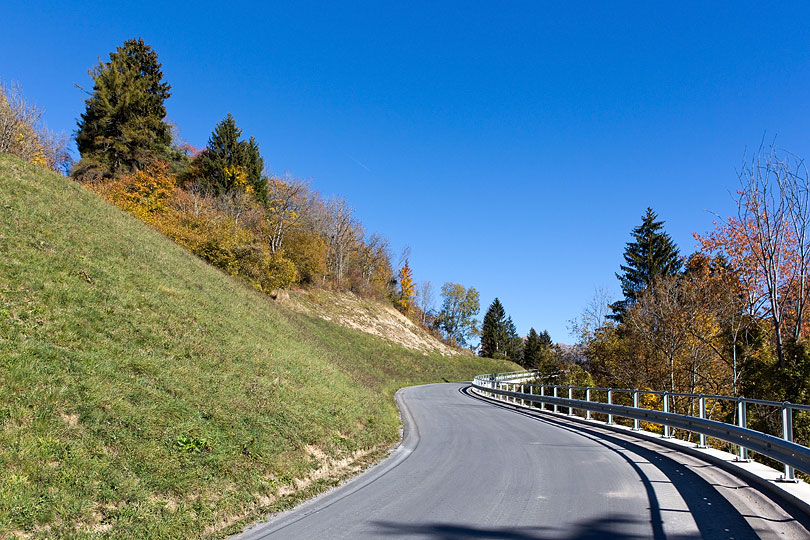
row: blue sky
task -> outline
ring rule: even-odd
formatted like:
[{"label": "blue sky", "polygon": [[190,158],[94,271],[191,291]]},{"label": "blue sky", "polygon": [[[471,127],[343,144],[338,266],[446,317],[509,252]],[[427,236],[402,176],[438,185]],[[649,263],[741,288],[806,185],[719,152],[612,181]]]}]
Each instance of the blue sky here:
[{"label": "blue sky", "polygon": [[127,38],[140,36],[157,51],[174,96],[166,102],[169,116],[189,143],[203,147],[216,122],[231,112],[246,135],[255,135],[271,172],[309,179],[316,190],[346,197],[367,229],[387,235],[397,252],[409,244],[415,279],[458,282],[481,291],[482,312],[497,295],[521,331],[548,329],[554,341],[569,342],[568,321],[579,314],[598,286],[620,293],[615,278],[629,234],[648,205],[657,212],[684,254],[695,250],[691,233],[710,230],[715,213],[725,216],[735,211],[731,197],[742,155],[768,137],[801,156],[810,156],[810,9],[804,4],[721,3],[585,2],[408,2],[392,8],[388,3],[198,3],[165,8],[160,2],[12,2],[3,3],[0,39],[0,79],[20,82],[27,98],[45,109],[50,128],[71,133],[83,108],[83,93],[74,86],[92,87],[87,71]]}]

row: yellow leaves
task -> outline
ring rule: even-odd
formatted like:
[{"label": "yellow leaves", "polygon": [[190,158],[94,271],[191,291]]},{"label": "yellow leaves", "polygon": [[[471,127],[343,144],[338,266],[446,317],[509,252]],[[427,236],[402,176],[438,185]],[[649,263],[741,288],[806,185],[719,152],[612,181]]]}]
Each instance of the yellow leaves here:
[{"label": "yellow leaves", "polygon": [[[239,277],[256,288],[265,292],[289,286],[299,278],[294,263],[281,252],[271,253],[260,232],[245,224],[248,220],[244,213],[230,214],[221,207],[222,202],[210,197],[182,190],[177,187],[175,177],[170,174],[166,163],[156,161],[146,169],[105,182],[87,185],[112,203],[153,226],[173,240],[229,274]],[[245,192],[249,191],[247,176],[241,167],[236,167],[228,172],[239,182],[245,183]],[[261,208],[254,202],[253,209]]]},{"label": "yellow leaves", "polygon": [[232,186],[232,188],[241,189],[250,194],[252,194],[254,190],[253,186],[249,184],[249,180],[247,171],[245,167],[240,165],[236,165],[234,166],[227,166],[224,168],[224,172],[228,185]]},{"label": "yellow leaves", "polygon": [[413,279],[411,270],[407,258],[404,265],[399,272],[400,292],[399,303],[400,307],[405,313],[410,314],[413,310],[414,305],[413,301],[415,296],[415,283]]},{"label": "yellow leaves", "polygon": [[[661,411],[663,407],[663,398],[661,395],[653,394],[640,394],[640,406],[645,409]],[[641,421],[641,428],[646,431],[657,433],[662,433],[663,429],[660,425],[644,421]]]},{"label": "yellow leaves", "polygon": [[69,156],[67,152],[67,138],[50,132],[41,122],[42,111],[25,100],[18,85],[7,86],[0,82],[0,152],[12,154],[26,161],[37,164],[55,171],[60,171],[69,161]]},{"label": "yellow leaves", "polygon": [[167,164],[159,162],[153,164],[147,169],[119,177],[103,187],[102,194],[106,198],[118,206],[132,213],[141,219],[152,224],[156,215],[165,213],[176,188],[175,178],[169,174]]}]

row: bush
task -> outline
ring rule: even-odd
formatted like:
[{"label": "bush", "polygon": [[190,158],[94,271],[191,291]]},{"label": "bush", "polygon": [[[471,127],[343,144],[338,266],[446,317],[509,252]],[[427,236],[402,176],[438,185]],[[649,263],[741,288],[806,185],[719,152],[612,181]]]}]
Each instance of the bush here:
[{"label": "bush", "polygon": [[321,235],[298,230],[288,232],[284,242],[289,259],[293,262],[298,271],[298,278],[301,283],[308,284],[313,283],[316,279],[326,275],[328,271],[327,266],[328,247]]},{"label": "bush", "polygon": [[71,161],[67,149],[67,137],[50,131],[41,122],[42,110],[26,101],[18,85],[7,86],[0,81],[0,152],[11,154],[31,163],[35,163],[55,171],[65,173]]}]

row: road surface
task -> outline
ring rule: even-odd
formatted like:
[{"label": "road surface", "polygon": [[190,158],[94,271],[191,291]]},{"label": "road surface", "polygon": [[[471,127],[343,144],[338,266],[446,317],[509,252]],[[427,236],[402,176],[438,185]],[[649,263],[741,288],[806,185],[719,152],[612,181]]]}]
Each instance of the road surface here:
[{"label": "road surface", "polygon": [[528,413],[487,402],[467,394],[463,384],[441,384],[407,388],[397,395],[406,425],[405,442],[387,460],[347,485],[252,528],[237,538],[241,540],[354,540],[377,539],[459,540],[474,539],[529,540],[556,539],[687,539],[810,538],[808,530],[778,505],[734,476],[690,456],[626,435],[578,424],[556,416]]}]

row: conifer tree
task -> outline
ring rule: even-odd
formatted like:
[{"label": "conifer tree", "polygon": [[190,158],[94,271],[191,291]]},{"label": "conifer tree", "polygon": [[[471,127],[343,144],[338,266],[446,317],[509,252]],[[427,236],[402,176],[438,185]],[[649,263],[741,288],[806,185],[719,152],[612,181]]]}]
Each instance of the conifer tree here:
[{"label": "conifer tree", "polygon": [[83,159],[100,165],[113,175],[140,169],[150,160],[168,158],[171,154],[172,135],[170,126],[165,121],[166,113],[164,101],[170,97],[171,86],[162,80],[163,74],[156,53],[140,39],[129,39],[109,55],[109,62],[101,63],[89,73],[94,81],[93,93],[86,101],[86,111],[81,115],[76,136],[77,147]]},{"label": "conifer tree", "polygon": [[613,312],[612,318],[621,322],[627,308],[633,305],[641,292],[652,286],[657,279],[678,274],[682,265],[678,249],[668,234],[663,231],[663,221],[656,221],[657,216],[653,210],[648,207],[646,213],[643,217],[641,225],[633,229],[632,234],[634,240],[626,245],[624,256],[626,264],[620,266],[621,272],[616,274],[621,284],[624,299],[610,305]]},{"label": "conifer tree", "polygon": [[506,343],[507,339],[506,318],[504,309],[498,298],[496,297],[485,314],[482,327],[480,348],[479,352],[480,356],[492,358],[506,358]]},{"label": "conifer tree", "polygon": [[536,369],[540,370],[542,374],[546,375],[556,370],[554,357],[553,344],[549,334],[545,329],[542,333],[537,333],[535,329],[531,328],[527,336],[523,350],[521,366],[522,365],[528,369]]},{"label": "conifer tree", "polygon": [[528,333],[523,351],[523,358],[521,364],[528,369],[537,369],[541,361],[542,349],[539,336],[535,329],[532,327]]},{"label": "conifer tree", "polygon": [[522,359],[524,343],[522,338],[518,335],[516,327],[510,315],[506,320],[505,329],[506,338],[505,343],[505,355],[508,360],[520,364]]},{"label": "conifer tree", "polygon": [[201,186],[210,190],[217,195],[225,194],[236,189],[242,189],[251,192],[259,202],[267,202],[267,182],[263,174],[264,162],[255,139],[251,137],[246,141],[240,139],[242,132],[229,112],[226,117],[216,125],[205,149],[199,156],[195,165],[197,179]]}]

